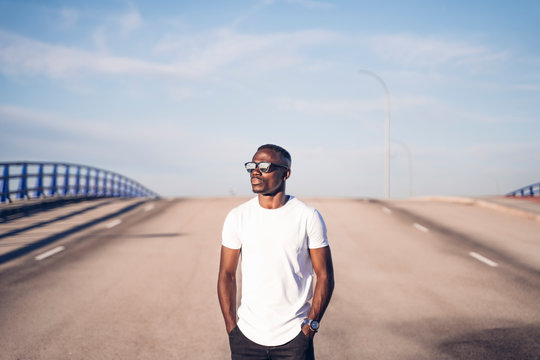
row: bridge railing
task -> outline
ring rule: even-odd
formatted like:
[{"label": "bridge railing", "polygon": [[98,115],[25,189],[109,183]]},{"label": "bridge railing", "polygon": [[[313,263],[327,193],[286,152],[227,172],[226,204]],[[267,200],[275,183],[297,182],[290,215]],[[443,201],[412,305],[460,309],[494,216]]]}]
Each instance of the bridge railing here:
[{"label": "bridge railing", "polygon": [[0,203],[11,202],[13,198],[20,199],[25,199],[58,196],[111,197],[158,197],[158,195],[137,182],[120,174],[110,171],[90,166],[68,163],[46,162],[23,162],[8,162],[0,163]]},{"label": "bridge railing", "polygon": [[506,194],[506,196],[523,197],[527,197],[540,196],[540,183],[535,183],[516,190]]}]

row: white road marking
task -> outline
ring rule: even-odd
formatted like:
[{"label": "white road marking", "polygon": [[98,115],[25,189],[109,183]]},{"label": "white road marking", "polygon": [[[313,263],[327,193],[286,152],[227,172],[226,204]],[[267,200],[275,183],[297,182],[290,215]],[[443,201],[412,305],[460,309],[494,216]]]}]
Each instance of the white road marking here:
[{"label": "white road marking", "polygon": [[54,248],[39,255],[35,257],[35,260],[40,261],[44,259],[54,255],[64,250],[65,249],[63,246],[59,246],[55,248]]},{"label": "white road marking", "polygon": [[429,231],[429,229],[417,223],[414,223],[413,226],[417,229],[423,232],[428,233]]},{"label": "white road marking", "polygon": [[382,211],[387,214],[392,214],[392,210],[386,207],[382,207]]},{"label": "white road marking", "polygon": [[153,209],[154,208],[154,204],[151,204],[147,205],[144,209],[145,211],[149,211]]},{"label": "white road marking", "polygon": [[492,267],[497,267],[498,265],[497,263],[475,252],[470,252],[469,255],[474,258]]},{"label": "white road marking", "polygon": [[122,223],[122,220],[120,219],[116,219],[112,221],[105,226],[107,227],[105,228],[110,229]]}]

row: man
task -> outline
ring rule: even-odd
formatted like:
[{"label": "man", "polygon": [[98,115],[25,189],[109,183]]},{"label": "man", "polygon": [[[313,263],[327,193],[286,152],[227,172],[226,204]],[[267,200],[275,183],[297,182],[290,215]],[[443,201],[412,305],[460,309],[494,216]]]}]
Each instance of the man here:
[{"label": "man", "polygon": [[[218,280],[218,296],[229,339],[232,359],[314,359],[313,339],[331,297],[334,288],[333,267],[324,221],[318,212],[292,196],[286,195],[285,184],[291,173],[291,156],[284,148],[268,144],[259,147],[251,161],[245,164],[256,197],[229,212],[223,227],[221,257]],[[236,297],[237,293],[236,272],[241,252],[242,256],[242,296],[237,318]],[[316,277],[316,285],[313,291],[314,273]]]}]

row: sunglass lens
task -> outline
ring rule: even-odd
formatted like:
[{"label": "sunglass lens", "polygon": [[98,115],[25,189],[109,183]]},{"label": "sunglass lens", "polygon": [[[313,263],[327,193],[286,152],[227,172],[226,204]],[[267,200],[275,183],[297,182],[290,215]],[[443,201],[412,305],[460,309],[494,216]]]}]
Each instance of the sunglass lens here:
[{"label": "sunglass lens", "polygon": [[254,169],[255,171],[256,166],[257,165],[253,162],[249,162],[245,164],[245,167],[248,173],[251,173]]},{"label": "sunglass lens", "polygon": [[260,162],[258,166],[261,172],[267,173],[270,169],[271,163],[267,162]]}]

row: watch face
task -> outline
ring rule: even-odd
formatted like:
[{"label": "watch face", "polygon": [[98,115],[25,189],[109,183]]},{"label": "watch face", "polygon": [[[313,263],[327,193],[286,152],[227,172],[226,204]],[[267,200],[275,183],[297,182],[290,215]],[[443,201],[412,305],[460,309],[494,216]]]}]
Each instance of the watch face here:
[{"label": "watch face", "polygon": [[315,320],[313,320],[310,325],[313,330],[318,330],[319,326],[319,323]]}]

